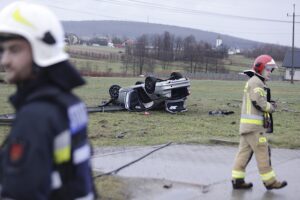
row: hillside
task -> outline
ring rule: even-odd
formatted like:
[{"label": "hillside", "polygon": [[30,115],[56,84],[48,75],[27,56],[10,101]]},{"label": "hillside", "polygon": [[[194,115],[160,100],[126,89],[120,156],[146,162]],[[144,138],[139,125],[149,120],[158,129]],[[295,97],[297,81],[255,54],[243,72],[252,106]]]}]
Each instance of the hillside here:
[{"label": "hillside", "polygon": [[64,21],[63,24],[65,31],[69,33],[74,33],[82,37],[104,36],[108,35],[113,36],[135,38],[144,34],[161,34],[166,31],[177,36],[185,37],[190,35],[194,35],[197,40],[201,40],[215,45],[216,38],[220,35],[223,41],[223,43],[229,47],[236,47],[242,49],[248,49],[254,47],[262,43],[230,36],[219,33],[204,31],[196,29],[174,26],[158,24],[147,23],[139,22],[117,21]]}]

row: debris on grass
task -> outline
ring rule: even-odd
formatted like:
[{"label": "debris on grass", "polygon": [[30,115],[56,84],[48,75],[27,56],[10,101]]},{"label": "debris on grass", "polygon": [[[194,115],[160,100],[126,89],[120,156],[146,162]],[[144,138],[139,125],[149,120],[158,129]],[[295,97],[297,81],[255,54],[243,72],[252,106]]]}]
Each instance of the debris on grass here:
[{"label": "debris on grass", "polygon": [[118,139],[124,138],[127,132],[121,132],[116,134],[116,138],[120,138]]},{"label": "debris on grass", "polygon": [[220,110],[212,110],[214,111],[209,111],[209,115],[214,116],[220,116],[234,114],[234,111]]}]

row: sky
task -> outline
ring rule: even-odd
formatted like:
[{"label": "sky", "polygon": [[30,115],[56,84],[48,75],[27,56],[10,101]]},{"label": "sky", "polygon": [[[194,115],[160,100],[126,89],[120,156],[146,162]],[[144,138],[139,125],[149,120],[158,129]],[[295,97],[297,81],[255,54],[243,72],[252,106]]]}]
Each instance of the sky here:
[{"label": "sky", "polygon": [[[300,48],[300,0],[164,0],[162,1],[154,0],[61,0],[22,0],[25,1],[38,3],[48,6],[53,12],[57,14],[58,18],[65,21],[70,20],[76,21],[89,20],[112,20],[133,21],[154,23],[180,26],[215,32],[251,40],[288,46],[292,46],[292,37],[293,23],[292,25],[293,4],[295,4],[295,46]],[[11,2],[11,0],[0,0],[0,9]]]}]

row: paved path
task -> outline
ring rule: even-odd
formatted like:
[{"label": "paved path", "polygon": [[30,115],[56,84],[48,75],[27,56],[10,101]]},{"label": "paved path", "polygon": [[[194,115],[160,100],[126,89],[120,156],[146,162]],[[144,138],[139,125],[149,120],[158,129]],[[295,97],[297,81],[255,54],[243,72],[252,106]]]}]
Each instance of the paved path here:
[{"label": "paved path", "polygon": [[[118,172],[118,175],[125,177],[138,178],[142,178],[145,180],[161,180],[172,186],[170,189],[159,189],[153,185],[151,191],[151,184],[145,183],[144,190],[149,192],[137,192],[132,199],[151,200],[172,200],[177,199],[181,200],[206,199],[233,199],[240,200],[245,199],[249,200],[258,199],[283,199],[292,200],[300,199],[300,150],[272,149],[272,164],[279,180],[285,179],[289,182],[286,188],[279,190],[266,191],[260,179],[256,166],[255,158],[253,157],[247,169],[247,175],[246,180],[254,183],[253,189],[246,191],[234,191],[231,187],[231,169],[236,151],[238,147],[218,146],[192,145],[179,145],[173,144],[152,154],[140,161]],[[119,147],[115,148],[102,148],[96,149],[93,159],[93,169],[103,172],[108,172],[134,160],[153,150],[155,147],[134,147],[122,148]],[[139,189],[143,190],[143,186],[141,183]]]}]

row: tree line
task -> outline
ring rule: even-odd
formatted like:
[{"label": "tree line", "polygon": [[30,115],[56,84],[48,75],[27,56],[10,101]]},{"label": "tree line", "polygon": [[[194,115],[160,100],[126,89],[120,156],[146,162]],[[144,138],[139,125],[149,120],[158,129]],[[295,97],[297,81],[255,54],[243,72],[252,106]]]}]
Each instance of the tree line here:
[{"label": "tree line", "polygon": [[[191,73],[203,72],[226,73],[230,71],[224,66],[228,65],[232,65],[233,63],[228,63],[228,55],[228,48],[226,45],[222,45],[217,48],[206,42],[202,41],[197,41],[193,35],[185,37],[176,36],[166,31],[162,34],[158,34],[152,35],[148,34],[144,34],[138,37],[133,41],[126,43],[129,40],[125,38],[112,37],[110,41],[114,44],[125,44],[125,52],[121,51],[118,53],[111,53],[95,52],[88,50],[75,50],[69,49],[68,52],[73,58],[86,58],[96,60],[107,60],[111,62],[122,62],[124,71],[126,73],[131,73],[135,75],[142,74],[146,72],[154,72],[155,68],[160,65],[163,70],[168,70],[169,67],[179,68]],[[269,54],[277,61],[283,61],[285,53],[288,51],[288,47],[270,44],[263,44],[252,49],[244,50],[240,53],[249,58],[254,58],[262,54]],[[86,44],[100,43],[104,38],[90,38]],[[243,67],[244,63],[235,63],[234,65]],[[84,40],[80,40],[81,44]],[[107,45],[107,43],[103,44],[100,45]]]},{"label": "tree line", "polygon": [[165,70],[172,62],[183,62],[186,66],[186,71],[193,73],[205,70],[208,71],[212,70],[210,65],[217,66],[217,69],[212,69],[215,71],[226,70],[222,65],[221,60],[228,57],[228,49],[225,45],[218,48],[213,48],[211,44],[201,41],[197,41],[193,35],[188,36],[184,38],[175,36],[166,31],[162,34],[150,35],[144,34],[137,38],[135,42],[131,45],[126,45],[125,54],[122,58],[122,61],[125,68],[125,71],[132,67],[134,73],[143,74],[144,71],[148,71],[152,72],[156,63],[160,63]]},{"label": "tree line", "polygon": [[275,60],[275,61],[279,61],[282,62],[286,53],[290,48],[291,47],[277,45],[271,44],[264,44],[252,49],[246,50],[242,53],[247,57],[251,58],[255,58],[260,55],[264,54],[268,54],[272,56]]}]

